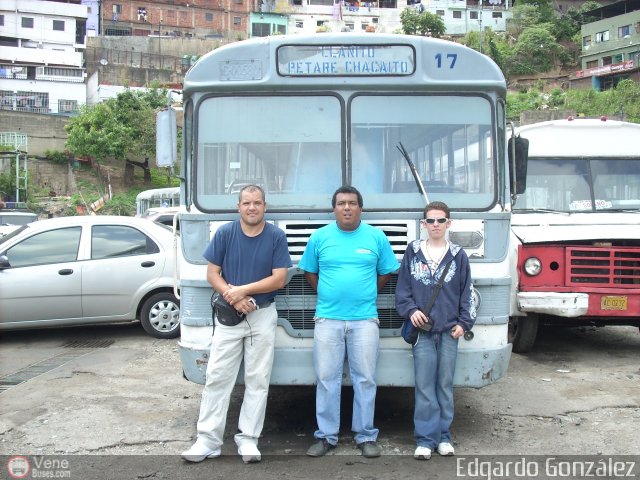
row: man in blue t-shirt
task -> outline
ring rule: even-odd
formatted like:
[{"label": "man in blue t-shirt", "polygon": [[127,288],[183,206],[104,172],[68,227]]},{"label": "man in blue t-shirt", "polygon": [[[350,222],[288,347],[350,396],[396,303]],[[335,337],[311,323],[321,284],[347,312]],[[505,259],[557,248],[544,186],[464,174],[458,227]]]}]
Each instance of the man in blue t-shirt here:
[{"label": "man in blue t-shirt", "polygon": [[317,382],[316,399],[316,414],[318,429],[313,436],[318,440],[307,450],[307,455],[315,457],[323,456],[337,444],[340,424],[340,399],[342,372],[346,354],[354,391],[352,428],[357,446],[365,457],[380,457],[381,451],[377,444],[378,429],[373,426],[376,389],[375,376],[379,345],[378,316],[376,304],[377,293],[387,282],[391,273],[400,268],[385,233],[361,221],[363,202],[360,192],[352,186],[342,186],[333,194],[332,203],[336,222],[321,228],[312,234],[298,266],[305,271],[306,280],[318,291],[315,319],[313,359]]},{"label": "man in blue t-shirt", "polygon": [[238,207],[240,219],[219,227],[203,256],[208,260],[207,281],[233,308],[247,315],[244,320],[233,326],[222,325],[216,318],[197,428],[197,442],[181,455],[186,461],[197,462],[220,456],[229,402],[241,362],[244,358],[245,392],[239,416],[238,432],[234,438],[244,463],[260,462],[261,458],[257,445],[263,427],[274,352],[277,315],[274,300],[277,290],[285,286],[288,269],[292,264],[288,250],[286,235],[282,230],[264,220],[266,206],[264,190],[255,185],[247,185],[240,191]]}]

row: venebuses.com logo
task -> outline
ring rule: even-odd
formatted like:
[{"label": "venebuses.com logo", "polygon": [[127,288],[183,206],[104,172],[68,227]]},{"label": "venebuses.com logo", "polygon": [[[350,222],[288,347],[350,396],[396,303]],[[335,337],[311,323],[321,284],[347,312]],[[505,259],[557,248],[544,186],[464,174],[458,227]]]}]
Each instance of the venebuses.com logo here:
[{"label": "venebuses.com logo", "polygon": [[24,456],[16,455],[7,458],[6,469],[11,479],[22,479],[29,478],[33,479],[40,478],[44,478],[67,479],[71,477],[71,473],[68,459],[59,457],[35,456]]},{"label": "venebuses.com logo", "polygon": [[27,478],[31,470],[31,466],[28,459],[23,456],[13,456],[8,459],[7,466],[7,470],[10,477],[16,479],[20,479]]}]

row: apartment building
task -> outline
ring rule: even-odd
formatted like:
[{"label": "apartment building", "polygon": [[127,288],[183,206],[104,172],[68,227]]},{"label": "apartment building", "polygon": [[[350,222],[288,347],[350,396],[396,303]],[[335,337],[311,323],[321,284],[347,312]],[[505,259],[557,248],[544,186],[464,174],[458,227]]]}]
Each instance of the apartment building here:
[{"label": "apartment building", "polygon": [[229,38],[236,40],[247,38],[250,12],[258,11],[256,0],[102,0],[101,19],[103,35],[130,36],[150,36],[217,38]]},{"label": "apartment building", "polygon": [[221,38],[237,40],[249,37],[293,33],[312,33],[328,31],[362,31],[391,33],[401,30],[400,13],[408,7],[437,14],[443,18],[449,36],[462,36],[471,31],[479,31],[487,27],[504,32],[513,0],[378,0],[368,1],[346,0],[120,0],[103,0],[100,13],[103,35],[147,36],[154,35],[180,37]]},{"label": "apartment building", "polygon": [[463,36],[472,31],[480,31],[486,28],[490,28],[495,31],[505,31],[507,18],[511,15],[512,0],[383,0],[367,1],[345,0],[282,0],[283,6],[279,0],[275,0],[275,11],[285,12],[289,15],[288,33],[310,33],[328,31],[345,31],[391,33],[401,33],[400,13],[406,8],[413,8],[420,12],[426,11],[441,17],[445,24],[447,36],[456,37]]},{"label": "apartment building", "polygon": [[594,10],[588,13],[599,20],[581,26],[582,44],[581,65],[582,69],[576,72],[570,82],[575,86],[586,86],[590,83],[593,89],[600,90],[612,88],[622,79],[631,78],[640,83],[640,0],[624,0]]},{"label": "apartment building", "polygon": [[83,54],[86,44],[87,7],[79,3],[35,0],[0,0],[0,99],[0,109],[32,112],[69,114],[77,111],[78,106],[86,102],[85,74]]}]

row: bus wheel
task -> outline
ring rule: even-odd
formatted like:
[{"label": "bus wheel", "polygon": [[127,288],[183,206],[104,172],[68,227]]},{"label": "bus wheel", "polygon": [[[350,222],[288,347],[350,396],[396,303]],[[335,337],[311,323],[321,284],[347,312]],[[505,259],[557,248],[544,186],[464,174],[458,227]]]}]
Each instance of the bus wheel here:
[{"label": "bus wheel", "polygon": [[141,309],[140,319],[142,326],[147,333],[156,338],[169,339],[178,337],[180,332],[179,316],[180,310],[179,302],[173,294],[166,292],[162,292],[153,295],[146,300]]},{"label": "bus wheel", "polygon": [[508,339],[511,344],[512,342],[512,351],[518,353],[525,353],[531,350],[535,342],[538,333],[539,321],[538,315],[534,314],[530,314],[526,316],[510,317],[508,329]]}]

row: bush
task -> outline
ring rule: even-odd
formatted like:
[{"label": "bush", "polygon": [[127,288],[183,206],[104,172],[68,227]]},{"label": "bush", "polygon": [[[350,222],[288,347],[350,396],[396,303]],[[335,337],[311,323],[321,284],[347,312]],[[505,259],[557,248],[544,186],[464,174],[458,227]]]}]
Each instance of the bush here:
[{"label": "bush", "polygon": [[69,156],[68,152],[63,152],[56,150],[45,150],[45,158],[50,161],[57,164],[67,164],[69,161]]}]

